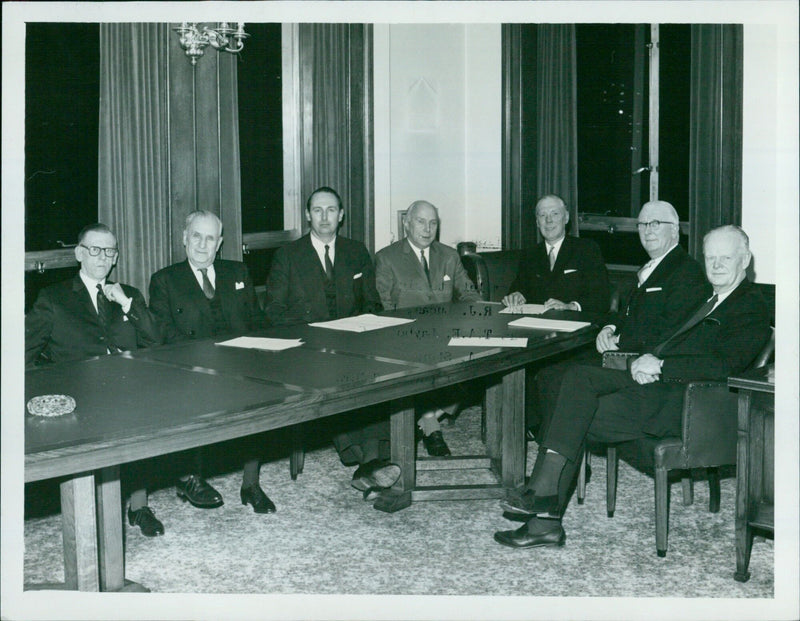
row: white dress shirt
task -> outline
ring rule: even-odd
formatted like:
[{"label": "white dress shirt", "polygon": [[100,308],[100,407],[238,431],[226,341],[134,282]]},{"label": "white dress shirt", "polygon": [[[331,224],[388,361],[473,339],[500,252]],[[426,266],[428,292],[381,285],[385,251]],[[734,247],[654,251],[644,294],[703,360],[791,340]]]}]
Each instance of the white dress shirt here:
[{"label": "white dress shirt", "polygon": [[336,236],[329,242],[327,244],[317,238],[313,231],[311,231],[310,236],[311,243],[319,258],[324,272],[325,270],[325,246],[327,245],[329,249],[329,257],[332,265],[335,265],[335,248]]}]

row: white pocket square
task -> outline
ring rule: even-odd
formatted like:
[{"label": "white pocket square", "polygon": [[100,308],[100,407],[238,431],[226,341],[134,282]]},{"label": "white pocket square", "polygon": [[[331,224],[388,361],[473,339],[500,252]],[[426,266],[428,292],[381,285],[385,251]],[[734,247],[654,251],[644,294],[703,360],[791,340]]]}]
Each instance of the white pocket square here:
[{"label": "white pocket square", "polygon": [[645,292],[647,293],[650,292],[662,291],[662,287],[648,287],[650,288],[646,288]]},{"label": "white pocket square", "polygon": [[362,277],[362,273],[358,273],[353,276],[353,278],[354,280]]},{"label": "white pocket square", "polygon": [[565,275],[568,274],[573,273],[578,271],[575,269],[565,269],[563,272]]},{"label": "white pocket square", "polygon": [[447,275],[445,274],[443,278],[443,281],[446,282],[451,280],[451,278]]},{"label": "white pocket square", "polygon": [[235,289],[238,290],[243,289],[245,285],[244,286],[244,282],[236,282],[235,285]]}]

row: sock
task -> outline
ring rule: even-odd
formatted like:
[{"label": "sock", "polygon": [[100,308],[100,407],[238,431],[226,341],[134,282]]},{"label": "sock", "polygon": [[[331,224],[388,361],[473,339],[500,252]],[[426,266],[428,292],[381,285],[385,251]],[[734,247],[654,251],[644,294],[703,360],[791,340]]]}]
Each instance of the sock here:
[{"label": "sock", "polygon": [[434,412],[430,411],[425,413],[418,421],[418,425],[422,430],[424,435],[427,436],[441,429],[441,427]]},{"label": "sock", "polygon": [[550,496],[558,494],[558,486],[561,473],[567,461],[565,457],[552,451],[549,451],[542,456],[541,452],[537,458],[537,465],[540,460],[543,461],[538,469],[536,464],[533,469],[537,476],[533,479],[533,473],[529,487],[539,496]]},{"label": "sock", "polygon": [[259,483],[259,467],[260,465],[258,460],[251,460],[244,463],[242,487],[247,487],[251,485]]},{"label": "sock", "polygon": [[133,492],[130,497],[130,511],[136,511],[146,506],[147,506],[147,495],[145,489],[141,489]]}]

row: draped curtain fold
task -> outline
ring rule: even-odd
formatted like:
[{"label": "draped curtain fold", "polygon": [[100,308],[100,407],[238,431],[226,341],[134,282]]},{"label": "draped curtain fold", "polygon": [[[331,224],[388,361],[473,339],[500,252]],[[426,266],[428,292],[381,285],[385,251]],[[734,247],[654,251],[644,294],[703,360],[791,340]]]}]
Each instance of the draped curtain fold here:
[{"label": "draped curtain fold", "polygon": [[117,236],[120,251],[114,279],[137,287],[146,295],[150,275],[170,261],[171,232],[170,227],[167,70],[167,47],[169,31],[167,24],[119,24],[105,23],[100,25],[100,83],[98,189],[98,219],[108,225]]},{"label": "draped curtain fold", "polygon": [[690,223],[689,252],[696,258],[702,258],[702,238],[709,230],[724,224],[741,224],[742,199],[742,92],[743,28],[741,24],[696,24],[691,27],[691,62],[689,186],[689,217]]},{"label": "draped curtain fold", "polygon": [[372,48],[372,26],[368,24],[300,24],[300,77],[302,128],[302,196],[306,197],[317,187],[324,185],[334,188],[341,196],[346,212],[341,234],[363,241],[370,251],[374,251],[373,125]]},{"label": "draped curtain fold", "polygon": [[570,212],[570,227],[573,235],[578,235],[577,136],[577,102],[575,24],[542,24],[538,26],[537,47],[537,145],[536,196],[528,197],[531,208],[539,197],[546,194],[556,194],[564,200]]},{"label": "draped curtain fold", "polygon": [[571,233],[578,235],[577,156],[577,102],[575,29],[573,24],[511,24],[503,26],[503,195],[503,249],[515,249],[533,246],[539,236],[532,207],[543,194],[557,194],[565,200],[570,211]]}]

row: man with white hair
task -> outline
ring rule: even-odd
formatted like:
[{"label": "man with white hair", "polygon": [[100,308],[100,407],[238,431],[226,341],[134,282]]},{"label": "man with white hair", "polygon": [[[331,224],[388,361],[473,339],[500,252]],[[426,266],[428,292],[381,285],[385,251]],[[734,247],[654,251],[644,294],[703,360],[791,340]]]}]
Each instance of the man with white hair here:
[{"label": "man with white hair", "polygon": [[[385,310],[417,306],[428,304],[480,300],[480,296],[466,272],[456,250],[436,240],[440,221],[437,208],[426,200],[417,200],[409,206],[403,221],[406,237],[379,251],[376,255],[376,286]],[[423,443],[430,456],[446,456],[451,454],[442,434],[438,419],[457,410],[460,404],[455,402],[457,397],[451,389],[422,398],[418,403],[418,408],[423,411],[418,423],[423,435]],[[443,408],[437,407],[436,403],[449,403]]]},{"label": "man with white hair", "polygon": [[564,545],[566,536],[561,523],[577,475],[585,442],[617,443],[641,438],[680,435],[681,415],[684,387],[680,380],[699,380],[724,381],[728,376],[745,370],[754,360],[770,335],[770,318],[765,301],[758,290],[745,277],[751,257],[747,235],[737,226],[724,226],[707,233],[703,243],[706,274],[714,293],[695,307],[688,317],[660,342],[641,350],[628,369],[610,369],[587,365],[572,365],[564,375],[553,414],[541,437],[541,448],[528,483],[523,489],[511,492],[501,506],[504,511],[528,517],[528,521],[516,530],[495,532],[495,540],[503,545],[520,548]]},{"label": "man with white hair", "polygon": [[[205,338],[238,335],[263,327],[265,323],[247,267],[243,262],[218,259],[217,253],[222,243],[222,221],[211,211],[197,210],[188,214],[182,236],[187,260],[169,266],[152,275],[150,286],[150,307],[161,327],[167,343]],[[195,451],[194,473],[179,479],[176,484],[177,496],[199,508],[213,508],[223,505],[222,496],[200,474],[199,451]],[[251,504],[256,513],[273,513],[276,507],[259,486],[259,461],[257,457],[257,441],[250,439],[247,448],[249,453],[245,463],[240,497],[243,504]]]}]

